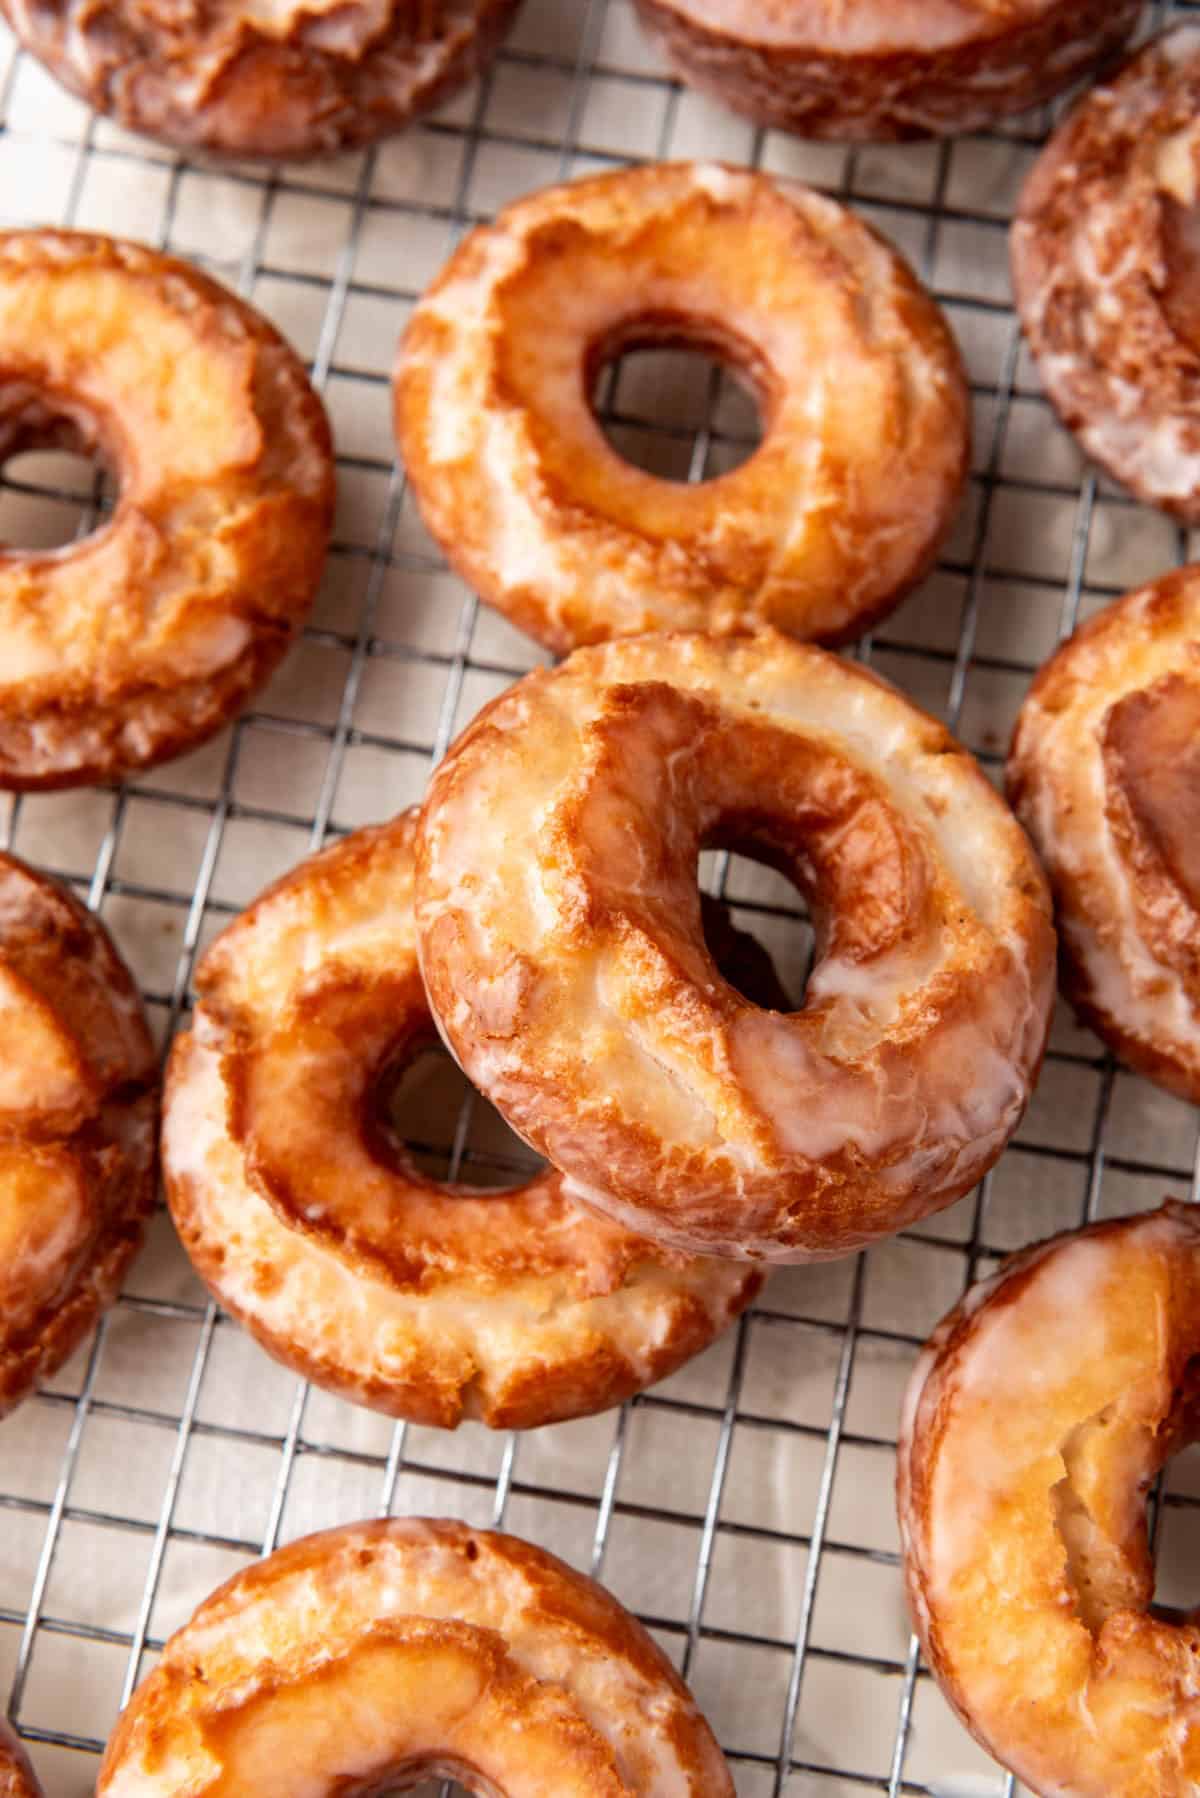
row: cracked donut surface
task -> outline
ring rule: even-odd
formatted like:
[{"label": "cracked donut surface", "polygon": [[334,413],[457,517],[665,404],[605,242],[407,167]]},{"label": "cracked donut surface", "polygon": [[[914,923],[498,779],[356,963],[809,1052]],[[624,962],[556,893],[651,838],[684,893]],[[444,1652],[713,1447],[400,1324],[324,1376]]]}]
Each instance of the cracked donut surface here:
[{"label": "cracked donut surface", "polygon": [[182,148],[242,158],[305,159],[352,148],[398,130],[477,74],[489,61],[516,13],[519,0],[205,0],[179,0],[168,7],[141,0],[2,0],[0,8],[23,45],[73,93],[123,126]]},{"label": "cracked donut surface", "polygon": [[1156,38],[1108,84],[1092,90],[1054,135],[1024,187],[1011,234],[1013,279],[1018,312],[1047,394],[1088,455],[1139,497],[1189,523],[1200,522],[1200,130],[1200,28],[1183,26]]},{"label": "cracked donut surface", "polygon": [[1014,1257],[943,1320],[917,1365],[905,1404],[899,1452],[898,1503],[911,1610],[929,1662],[950,1702],[979,1741],[1042,1798],[1191,1798],[1200,1780],[1200,1632],[1191,1617],[1171,1619],[1152,1610],[1155,1579],[1145,1516],[1146,1494],[1166,1459],[1200,1435],[1200,1210],[1173,1202],[1161,1210],[1063,1235]]},{"label": "cracked donut surface", "polygon": [[548,1169],[510,1192],[486,1192],[424,1178],[384,1119],[384,1096],[402,1067],[435,1035],[418,970],[412,907],[416,814],[405,814],[390,825],[357,833],[307,862],[267,892],[209,951],[196,975],[201,1001],[192,1029],[173,1048],[165,1106],[164,1165],[169,1202],[182,1239],[203,1279],[272,1354],[319,1383],[383,1411],[447,1428],[474,1416],[495,1427],[533,1427],[611,1406],[665,1376],[709,1343],[753,1297],[761,1282],[749,1269],[665,1253],[565,1197],[561,1177]]},{"label": "cracked donut surface", "polygon": [[65,889],[11,856],[0,854],[0,1416],[61,1365],[115,1297],[154,1199],[157,1108],[156,1059],[136,987],[100,923]]},{"label": "cracked donut surface", "polygon": [[43,1798],[43,1792],[18,1738],[0,1717],[0,1798]]},{"label": "cracked donut surface", "polygon": [[1195,1103],[1200,1103],[1200,567],[1176,571],[1108,607],[1079,629],[1037,675],[1019,715],[1008,765],[1008,790],[1052,881],[1059,930],[1064,991],[1080,1014],[1134,1068]]},{"label": "cracked donut surface", "polygon": [[733,1798],[733,1783],[711,1732],[669,1661],[635,1619],[595,1583],[521,1540],[449,1522],[401,1519],[345,1527],[296,1542],[226,1583],[172,1639],[118,1723],[100,1771],[97,1798],[293,1797],[398,1791],[439,1773],[495,1798]]},{"label": "cracked donut surface", "polygon": [[[571,1190],[645,1235],[697,1252],[791,1261],[842,1255],[959,1198],[995,1160],[1021,1116],[1043,1054],[1055,973],[1049,895],[1024,833],[968,754],[934,721],[869,672],[766,631],[739,637],[651,636],[578,651],[557,670],[532,673],[482,711],[436,771],[423,813],[417,895],[418,938],[430,1004],[458,1061],[518,1132],[570,1176]],[[730,845],[781,867],[812,899],[821,947],[801,1011],[760,1009],[720,978],[701,932],[695,860],[702,845]]]},{"label": "cracked donut surface", "polygon": [[1048,99],[1097,67],[1125,42],[1142,10],[1142,0],[635,0],[641,19],[662,45],[682,77],[759,123],[816,138],[884,140],[967,133]]},{"label": "cracked donut surface", "polygon": [[323,567],[334,502],[332,448],[325,414],[298,358],[268,322],[226,290],[184,264],[132,243],[82,234],[47,231],[0,235],[0,456],[52,445],[96,453],[112,467],[120,487],[113,515],[86,538],[53,551],[0,550],[0,786],[36,789],[112,779],[192,748],[215,732],[271,674],[306,617]]},{"label": "cracked donut surface", "polygon": [[[453,565],[487,602],[555,651],[657,628],[724,629],[767,622],[802,637],[838,642],[862,633],[927,572],[960,501],[969,450],[969,401],[959,353],[942,313],[894,249],[847,209],[803,187],[723,165],[679,163],[642,167],[550,189],[517,202],[466,239],[417,307],[403,341],[395,381],[396,432],[420,511]],[[717,355],[755,388],[763,417],[763,442],[742,466],[699,485],[662,480],[630,465],[610,446],[591,408],[591,387],[601,366],[628,348],[686,343]]]}]

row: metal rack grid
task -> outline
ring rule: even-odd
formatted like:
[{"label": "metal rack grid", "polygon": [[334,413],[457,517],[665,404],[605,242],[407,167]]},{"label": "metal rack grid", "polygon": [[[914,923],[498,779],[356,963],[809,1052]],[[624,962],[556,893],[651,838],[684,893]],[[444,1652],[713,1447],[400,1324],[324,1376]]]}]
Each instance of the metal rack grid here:
[{"label": "metal rack grid", "polygon": [[[988,1798],[1014,1789],[956,1725],[920,1664],[903,1612],[890,1493],[898,1393],[924,1335],[967,1282],[1022,1242],[1075,1222],[1198,1192],[1195,1114],[1115,1068],[1093,1039],[1062,1017],[1033,1108],[1014,1145],[977,1195],[855,1262],[775,1273],[759,1304],[707,1356],[618,1413],[522,1438],[397,1427],[301,1386],[207,1303],[161,1216],[117,1306],[71,1365],[0,1429],[0,1688],[54,1795],[85,1792],[114,1716],[167,1633],[230,1571],[306,1529],[388,1510],[446,1512],[515,1529],[594,1571],[645,1618],[694,1686],[746,1795],[836,1798],[869,1791]],[[461,723],[538,656],[444,572],[414,516],[390,447],[387,369],[407,308],[463,229],[521,190],[633,157],[715,155],[798,176],[853,202],[903,246],[946,306],[967,354],[979,420],[971,499],[935,576],[858,651],[949,722],[994,772],[1029,673],[1082,614],[1188,555],[1185,535],[1097,480],[1052,421],[1012,320],[1004,265],[1005,221],[1047,117],[951,144],[850,152],[758,132],[665,79],[623,0],[532,0],[489,77],[425,125],[376,151],[305,169],[215,168],[174,157],[90,117],[8,44],[0,52],[0,170],[5,224],[53,222],[118,231],[191,256],[269,311],[309,358],[339,433],[341,497],[329,578],[305,641],[252,711],[207,749],[116,790],[11,802],[5,841],[73,883],[104,916],[139,975],[165,1043],[185,1012],[196,953],[267,879],[328,837],[409,803]],[[648,465],[699,479],[744,451],[745,420],[720,378],[663,358],[611,370],[603,401],[615,441]],[[13,542],[60,541],[91,528],[105,502],[102,480],[41,459],[9,465],[0,494],[0,535]],[[807,946],[791,893],[763,871],[724,857],[707,873],[797,980]],[[1186,1540],[1200,1483],[1185,1456],[1171,1468],[1155,1516],[1163,1597],[1188,1581]],[[442,1101],[444,1164],[502,1172],[512,1161],[484,1107]]]}]

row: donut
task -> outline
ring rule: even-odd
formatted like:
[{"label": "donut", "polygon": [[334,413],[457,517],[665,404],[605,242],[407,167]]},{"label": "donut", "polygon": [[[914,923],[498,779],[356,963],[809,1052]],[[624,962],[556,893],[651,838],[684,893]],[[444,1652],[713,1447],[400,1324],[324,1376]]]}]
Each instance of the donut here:
[{"label": "donut", "polygon": [[1172,1202],[1161,1209],[1056,1237],[1009,1260],[994,1278],[974,1288],[937,1329],[915,1369],[904,1406],[896,1487],[910,1608],[929,1664],[953,1707],[977,1739],[1033,1792],[1067,1798],[1186,1798],[1200,1783],[1200,1727],[1195,1699],[1200,1632],[1193,1619],[1170,1621],[1152,1607],[1155,1577],[1146,1529],[1145,1494],[1167,1459],[1196,1437],[1200,1332],[1200,1211]]},{"label": "donut", "polygon": [[1014,289],[1020,318],[1043,385],[1056,410],[1092,459],[1141,499],[1190,524],[1200,522],[1200,243],[1195,222],[1200,179],[1200,27],[1181,27],[1157,38],[1107,84],[1089,94],[1052,138],[1031,172],[1020,199],[1011,238]]},{"label": "donut", "polygon": [[[431,1008],[460,1065],[521,1135],[569,1176],[568,1191],[650,1238],[696,1253],[794,1262],[843,1255],[953,1202],[992,1165],[1022,1115],[1044,1050],[1054,983],[1054,940],[1046,885],[1024,834],[972,759],[936,722],[864,669],[767,631],[723,638],[683,634],[640,637],[578,651],[556,670],[536,670],[484,709],[436,770],[424,808],[417,882],[417,938]],[[762,1009],[722,981],[701,934],[694,869],[701,846],[728,846],[777,866],[810,898],[818,926],[818,958],[800,1011]]]},{"label": "donut", "polygon": [[1109,606],[1080,628],[1037,674],[1017,720],[1007,768],[1008,795],[1034,842],[1051,882],[1058,920],[1063,989],[1078,1013],[1128,1064],[1169,1089],[1200,1105],[1200,566],[1169,574]]},{"label": "donut", "polygon": [[849,140],[902,140],[970,132],[1047,100],[1096,68],[1125,42],[1142,10],[1142,0],[635,0],[639,15],[681,77],[758,123],[810,137]]},{"label": "donut", "polygon": [[[829,643],[859,636],[927,573],[952,521],[966,480],[970,407],[960,356],[944,317],[894,249],[847,209],[800,186],[720,165],[679,163],[628,169],[550,189],[519,201],[467,237],[415,310],[402,342],[394,383],[396,436],[423,519],[452,564],[484,599],[553,651],[663,628],[722,630],[764,623]],[[631,466],[608,444],[589,404],[595,377],[606,362],[633,348],[679,343],[707,350],[743,377],[758,397],[765,432],[759,449],[737,469],[698,485],[666,481]]]},{"label": "donut", "polygon": [[135,984],[99,921],[66,890],[10,855],[0,853],[0,1417],[64,1362],[114,1298],[140,1239],[155,1194],[156,1058]]},{"label": "donut", "polygon": [[0,1798],[43,1798],[42,1790],[28,1759],[16,1735],[0,1717]]},{"label": "donut", "polygon": [[561,1177],[549,1169],[508,1193],[473,1191],[424,1178],[386,1120],[386,1097],[416,1053],[435,1037],[417,965],[412,908],[417,814],[408,812],[389,825],[360,831],[308,861],[272,888],[217,940],[196,974],[201,1001],[191,1030],[172,1051],[165,1108],[164,1159],[168,1200],[183,1243],[209,1288],[274,1357],[325,1387],[387,1413],[446,1428],[473,1416],[496,1428],[532,1427],[600,1410],[661,1379],[709,1343],[757,1293],[761,1281],[744,1267],[667,1255],[564,1197]]},{"label": "donut", "polygon": [[399,130],[485,68],[517,11],[519,0],[289,0],[263,7],[250,0],[215,0],[211,7],[162,7],[149,0],[121,0],[113,7],[89,0],[0,0],[0,8],[22,44],[71,92],[121,125],[187,151],[204,151],[235,158],[305,159],[348,150]]},{"label": "donut", "polygon": [[182,263],[131,243],[66,231],[0,233],[0,461],[31,447],[61,447],[100,457],[115,473],[121,490],[111,519],[78,543],[47,552],[0,549],[0,788],[46,788],[109,780],[192,748],[218,730],[271,673],[303,623],[319,581],[332,518],[333,468],[329,425],[301,363],[267,321],[219,285]]},{"label": "donut", "polygon": [[510,1536],[471,1529],[458,1522],[396,1519],[339,1528],[298,1541],[243,1571],[219,1589],[173,1637],[119,1721],[100,1769],[96,1798],[211,1798],[251,1792],[262,1798],[404,1790],[433,1775],[461,1779],[471,1790],[515,1798],[734,1798],[732,1779],[710,1730],[668,1659],[638,1622],[604,1590],[548,1553]]}]

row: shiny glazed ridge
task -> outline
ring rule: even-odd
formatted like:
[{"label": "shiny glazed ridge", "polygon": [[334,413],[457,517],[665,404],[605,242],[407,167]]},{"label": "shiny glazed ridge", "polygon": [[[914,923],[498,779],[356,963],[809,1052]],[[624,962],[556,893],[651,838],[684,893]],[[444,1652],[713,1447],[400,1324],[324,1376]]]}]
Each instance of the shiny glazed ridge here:
[{"label": "shiny glazed ridge", "polygon": [[815,138],[883,140],[962,134],[1041,103],[1098,67],[1125,42],[1142,11],[1142,0],[775,0],[635,0],[642,21],[662,45],[683,78],[759,123]]},{"label": "shiny glazed ridge", "polygon": [[[458,1061],[518,1132],[570,1176],[570,1190],[640,1233],[694,1252],[794,1262],[843,1255],[955,1200],[987,1171],[1020,1119],[1043,1055],[1053,989],[1054,945],[1048,891],[1022,830],[966,752],[935,722],[876,677],[827,654],[765,631],[740,637],[649,636],[576,652],[560,669],[532,673],[485,709],[435,772],[423,814],[417,893],[418,944],[431,1007]],[[821,950],[801,1012],[759,1009],[722,981],[700,934],[695,858],[705,842],[735,845],[777,865],[810,894],[819,917]]]},{"label": "shiny glazed ridge", "polygon": [[306,159],[360,146],[400,129],[481,71],[516,15],[519,0],[213,0],[203,7],[195,0],[165,8],[149,0],[122,0],[119,8],[95,0],[0,0],[0,7],[21,42],[72,92],[125,127],[187,150],[204,150],[236,158]]},{"label": "shiny glazed ridge", "polygon": [[760,1290],[759,1276],[727,1262],[689,1260],[658,1250],[564,1196],[561,1177],[549,1169],[510,1193],[483,1193],[426,1179],[379,1120],[378,1090],[434,1033],[417,965],[412,908],[416,814],[406,813],[388,826],[358,832],[305,863],[262,896],[209,950],[196,975],[201,1000],[191,1032],[176,1041],[169,1070],[164,1125],[164,1161],[169,1203],[185,1247],[211,1290],[278,1360],[352,1400],[423,1423],[451,1427],[472,1416],[496,1428],[533,1427],[606,1408],[666,1376],[710,1342]]},{"label": "shiny glazed ridge", "polygon": [[0,1417],[61,1365],[114,1298],[140,1240],[155,1193],[157,1099],[156,1058],[136,986],[102,926],[68,891],[9,855],[0,854]]},{"label": "shiny glazed ridge", "polygon": [[294,1798],[301,1791],[313,1798],[407,1788],[438,1772],[491,1798],[733,1798],[734,1786],[712,1734],[678,1675],[644,1629],[609,1594],[550,1555],[519,1540],[454,1523],[404,1519],[349,1526],[296,1542],[227,1582],[176,1635],[118,1723],[100,1771],[96,1798],[246,1798]]},{"label": "shiny glazed ridge", "polygon": [[1092,91],[1054,135],[1026,182],[1010,237],[1017,309],[1048,397],[1088,454],[1135,495],[1189,523],[1200,522],[1200,237],[1195,224],[1200,186],[1200,27],[1175,28],[1150,44],[1108,84]]},{"label": "shiny glazed ridge", "polygon": [[[394,383],[397,438],[423,518],[451,562],[484,599],[554,651],[657,628],[724,629],[767,622],[802,637],[841,642],[862,633],[926,573],[956,513],[969,460],[969,401],[961,360],[943,314],[893,248],[847,209],[803,187],[719,164],[658,164],[555,187],[521,200],[466,238],[416,309],[403,340]],[[630,465],[608,444],[589,403],[594,377],[608,359],[632,347],[674,342],[705,348],[740,372],[760,397],[765,437],[748,462],[708,482],[689,485],[659,479]]]},{"label": "shiny glazed ridge", "polygon": [[306,617],[320,577],[332,518],[334,479],[329,424],[299,360],[266,319],[192,267],[131,243],[74,232],[0,233],[0,459],[27,447],[57,445],[100,454],[117,473],[121,490],[112,517],[82,541],[47,552],[0,551],[0,786],[34,789],[108,780],[188,750],[212,735],[272,672]]},{"label": "shiny glazed ridge", "polygon": [[1052,884],[1060,934],[1064,991],[1081,1015],[1131,1066],[1196,1104],[1200,1096],[1200,566],[1171,573],[1111,605],[1081,627],[1038,673],[1019,715],[1008,765],[1009,796],[1035,842]]},{"label": "shiny glazed ridge", "polygon": [[975,1289],[939,1326],[912,1375],[901,1426],[897,1490],[904,1560],[912,1613],[928,1661],[951,1705],[983,1746],[1043,1798],[1189,1798],[1200,1784],[1200,1634],[1192,1615],[1166,1617],[1151,1606],[1156,1581],[1146,1528],[1145,1495],[1166,1460],[1200,1433],[1196,1371],[1200,1349],[1200,1210],[1172,1202],[1156,1212],[1092,1226],[1028,1249]]}]

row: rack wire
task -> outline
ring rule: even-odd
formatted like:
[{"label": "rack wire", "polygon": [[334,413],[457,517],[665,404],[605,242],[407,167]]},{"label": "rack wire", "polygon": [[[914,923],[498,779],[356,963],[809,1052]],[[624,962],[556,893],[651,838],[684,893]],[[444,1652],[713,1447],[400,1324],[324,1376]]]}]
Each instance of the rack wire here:
[{"label": "rack wire", "polygon": [[[743,1798],[844,1798],[869,1792],[1000,1798],[1015,1789],[955,1723],[922,1666],[904,1614],[890,1492],[899,1394],[924,1335],[967,1283],[1023,1242],[1082,1220],[1198,1193],[1196,1114],[1115,1067],[1091,1037],[1060,1016],[1042,1082],[1017,1140],[979,1192],[921,1228],[845,1264],[775,1273],[758,1304],[706,1356],[617,1413],[520,1438],[397,1426],[305,1388],[206,1302],[162,1214],[118,1304],[67,1368],[0,1429],[0,1689],[53,1794],[83,1794],[115,1715],[169,1633],[222,1577],[305,1530],[382,1512],[441,1512],[514,1529],[600,1576],[644,1618],[687,1676],[723,1743]],[[185,1015],[196,954],[265,881],[329,837],[411,803],[460,724],[539,656],[447,574],[417,522],[391,448],[387,381],[396,337],[414,299],[463,230],[521,191],[633,158],[705,154],[798,176],[853,203],[902,245],[944,304],[967,352],[978,424],[970,499],[935,576],[857,652],[948,721],[994,774],[1030,672],[1088,611],[1188,556],[1186,535],[1097,479],[1050,417],[1008,303],[1005,224],[1050,115],[947,144],[849,151],[759,132],[671,82],[638,32],[627,0],[532,0],[489,76],[423,126],[371,152],[304,169],[215,168],[164,152],[88,115],[7,41],[0,53],[0,191],[5,225],[59,223],[133,235],[195,259],[272,314],[309,360],[340,440],[340,503],[328,578],[306,638],[255,708],[205,750],[117,789],[10,802],[6,843],[73,884],[105,918],[141,979],[164,1045]],[[609,370],[602,403],[614,442],[651,467],[698,480],[746,452],[747,413],[721,376],[662,356]],[[107,503],[102,479],[49,458],[23,458],[3,471],[0,536],[37,545],[89,531]],[[705,873],[798,982],[809,944],[790,888],[727,856]],[[422,1115],[441,1167],[499,1178],[516,1163],[494,1115],[447,1089]],[[1200,1479],[1184,1456],[1171,1467],[1154,1513],[1162,1597],[1184,1592]]]}]

